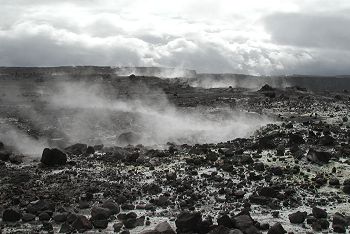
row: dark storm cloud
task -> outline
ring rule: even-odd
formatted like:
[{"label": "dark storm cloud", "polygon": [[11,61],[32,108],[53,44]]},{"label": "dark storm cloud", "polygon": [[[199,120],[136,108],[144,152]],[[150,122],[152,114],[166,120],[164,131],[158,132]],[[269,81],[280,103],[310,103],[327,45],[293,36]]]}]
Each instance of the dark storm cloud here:
[{"label": "dark storm cloud", "polygon": [[277,13],[279,14],[274,14],[267,17],[264,22],[268,33],[270,33],[274,42],[285,45],[305,47],[317,47],[323,49],[335,49],[350,50],[350,29],[349,31],[350,23],[350,16],[346,15],[328,14],[323,13],[319,14],[309,14],[301,13],[285,14]]}]

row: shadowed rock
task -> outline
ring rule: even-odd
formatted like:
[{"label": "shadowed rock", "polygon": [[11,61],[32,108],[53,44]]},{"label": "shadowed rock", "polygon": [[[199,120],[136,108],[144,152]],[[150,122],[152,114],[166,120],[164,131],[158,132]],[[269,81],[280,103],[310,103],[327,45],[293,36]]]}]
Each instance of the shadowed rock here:
[{"label": "shadowed rock", "polygon": [[55,148],[51,149],[47,148],[46,147],[43,151],[41,159],[41,163],[42,163],[48,166],[52,166],[65,165],[67,162],[67,158],[66,154],[59,150]]}]

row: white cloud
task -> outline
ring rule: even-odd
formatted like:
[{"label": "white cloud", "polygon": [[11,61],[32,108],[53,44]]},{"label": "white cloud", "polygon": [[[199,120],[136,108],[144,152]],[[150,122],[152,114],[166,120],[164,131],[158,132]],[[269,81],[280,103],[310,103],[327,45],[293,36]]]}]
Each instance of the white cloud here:
[{"label": "white cloud", "polygon": [[75,1],[61,0],[46,1],[42,0],[27,1],[23,0],[3,0],[0,10],[0,65],[7,66],[87,65],[150,66],[179,66],[206,72],[224,72],[262,74],[291,74],[295,73],[320,74],[341,74],[350,73],[350,55],[348,44],[349,35],[345,29],[348,23],[345,16],[350,8],[350,3],[345,0],[328,1],[324,0],[289,0],[285,1],[271,0],[247,0],[243,1],[233,0],[179,0],[175,1],[157,0],[114,1],[110,0]]}]

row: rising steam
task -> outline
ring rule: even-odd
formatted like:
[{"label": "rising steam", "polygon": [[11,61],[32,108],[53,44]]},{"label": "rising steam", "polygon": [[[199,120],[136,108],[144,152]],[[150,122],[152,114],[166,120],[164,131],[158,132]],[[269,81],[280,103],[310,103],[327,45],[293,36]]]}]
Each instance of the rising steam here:
[{"label": "rising steam", "polygon": [[[213,143],[231,140],[235,138],[248,136],[261,126],[272,120],[255,114],[241,112],[227,108],[213,108],[203,107],[179,108],[169,102],[166,95],[160,90],[149,89],[144,85],[131,85],[127,91],[112,87],[104,82],[81,82],[61,81],[48,84],[44,86],[35,87],[33,92],[38,96],[34,101],[27,97],[20,99],[24,91],[19,87],[8,93],[7,97],[3,97],[17,114],[19,119],[25,120],[26,124],[8,121],[0,123],[0,141],[14,148],[16,152],[39,157],[44,147],[63,147],[79,142],[92,145],[96,144],[113,145],[124,145],[128,143],[120,141],[120,135],[127,134],[132,134],[133,138],[132,144],[140,144],[160,147],[168,142],[180,144]],[[16,98],[10,96],[15,93]]]},{"label": "rising steam", "polygon": [[[71,137],[71,141],[83,141],[96,140],[96,136],[105,143],[110,144],[116,144],[119,135],[126,132],[133,132],[139,136],[137,143],[148,145],[157,145],[172,142],[180,144],[185,143],[193,144],[198,143],[206,143],[226,141],[239,137],[247,136],[260,126],[269,122],[268,118],[263,118],[259,116],[240,112],[229,109],[211,109],[203,108],[181,109],[177,108],[168,102],[164,94],[156,91],[151,95],[147,91],[148,95],[143,97],[115,98],[108,97],[103,92],[102,88],[97,86],[84,83],[60,83],[58,90],[50,99],[50,103],[54,109],[71,109],[75,112],[71,120],[67,121],[64,127],[66,134]],[[149,95],[157,98],[149,99]]]}]

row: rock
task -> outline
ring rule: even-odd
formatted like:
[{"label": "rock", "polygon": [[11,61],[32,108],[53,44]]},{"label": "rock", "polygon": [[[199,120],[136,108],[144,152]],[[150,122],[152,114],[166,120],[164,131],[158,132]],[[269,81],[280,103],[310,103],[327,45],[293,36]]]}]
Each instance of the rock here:
[{"label": "rock", "polygon": [[51,211],[55,209],[54,208],[47,200],[38,200],[34,202],[32,202],[28,205],[26,209],[28,213],[35,214],[35,215],[39,215],[41,212],[51,210]]},{"label": "rock", "polygon": [[307,216],[307,212],[302,212],[298,211],[294,213],[293,213],[288,216],[291,223],[294,224],[300,224],[304,222]]},{"label": "rock", "polygon": [[0,150],[3,150],[4,148],[4,143],[0,141]]},{"label": "rock", "polygon": [[0,161],[8,161],[10,157],[11,153],[10,151],[2,150],[0,150]]},{"label": "rock", "polygon": [[348,226],[349,222],[348,221],[345,217],[345,216],[339,213],[335,213],[333,216],[333,225],[335,225]]},{"label": "rock", "polygon": [[14,209],[6,209],[3,213],[2,218],[4,222],[15,222],[20,220],[22,216],[20,212],[18,210]]},{"label": "rock", "polygon": [[207,233],[210,234],[243,234],[243,232],[241,230],[237,229],[230,229],[226,227],[222,226],[219,226],[215,228],[209,232]]},{"label": "rock", "polygon": [[329,185],[332,186],[339,186],[340,184],[340,183],[339,179],[335,178],[331,178],[330,180],[329,178]]},{"label": "rock", "polygon": [[350,185],[345,185],[343,188],[343,192],[350,195]]},{"label": "rock", "polygon": [[287,233],[287,232],[280,223],[276,222],[278,223],[276,223],[271,227],[270,228],[267,233],[268,234],[282,234]]},{"label": "rock", "polygon": [[252,225],[253,225],[254,222],[252,218],[248,215],[239,215],[241,216],[237,216],[233,219],[235,223],[235,226],[242,231],[243,231],[248,228]]},{"label": "rock", "polygon": [[65,222],[67,219],[68,213],[57,213],[53,215],[53,220],[58,223]]},{"label": "rock", "polygon": [[302,135],[298,134],[290,134],[289,136],[289,140],[288,144],[291,145],[297,145],[304,144],[305,142],[305,141]]},{"label": "rock", "polygon": [[92,146],[88,146],[85,153],[88,155],[94,154],[95,152],[95,148]]},{"label": "rock", "polygon": [[9,161],[13,164],[18,164],[16,165],[23,163],[23,160],[25,156],[23,155],[15,154],[11,154],[9,158]]},{"label": "rock", "polygon": [[30,222],[35,220],[36,216],[32,214],[28,213],[24,213],[22,217],[22,221],[25,222]]},{"label": "rock", "polygon": [[92,223],[95,228],[100,229],[106,229],[108,226],[108,220],[104,219],[102,220],[92,220]]},{"label": "rock", "polygon": [[51,219],[50,215],[46,212],[41,212],[38,217],[39,217],[39,220],[42,221],[49,221]]},{"label": "rock", "polygon": [[263,85],[259,91],[261,92],[270,91],[275,91],[275,88],[274,88],[267,84],[264,85],[264,87]]},{"label": "rock", "polygon": [[176,234],[176,232],[175,232],[167,221],[163,221],[165,222],[162,222],[156,225],[157,226],[153,229],[160,234]]},{"label": "rock", "polygon": [[43,151],[41,159],[41,163],[48,166],[65,165],[67,162],[67,158],[66,154],[59,150],[55,148],[51,149],[47,148],[46,147]]},{"label": "rock", "polygon": [[94,220],[104,220],[108,219],[111,215],[112,213],[110,209],[101,207],[93,207],[91,210],[91,219]]},{"label": "rock", "polygon": [[76,230],[80,232],[83,232],[92,229],[93,227],[90,221],[86,217],[82,215],[78,215],[74,222],[72,223],[72,227]]},{"label": "rock", "polygon": [[136,162],[139,157],[140,156],[138,152],[134,152],[134,153],[127,155],[125,159],[126,162],[132,163]]},{"label": "rock", "polygon": [[42,225],[41,229],[43,230],[51,233],[53,231],[53,227],[51,223],[44,221],[43,223],[42,221]]},{"label": "rock", "polygon": [[87,150],[87,146],[86,144],[78,143],[76,144],[75,144],[65,148],[65,151],[68,153],[75,155],[79,155],[84,154]]},{"label": "rock", "polygon": [[345,226],[337,225],[333,225],[332,227],[334,232],[339,233],[346,233],[346,227]]},{"label": "rock", "polygon": [[114,232],[118,233],[121,229],[123,227],[123,223],[119,222],[115,223],[113,226]]},{"label": "rock", "polygon": [[176,172],[167,172],[166,175],[166,179],[169,181],[175,181],[177,177],[177,176]]},{"label": "rock", "polygon": [[313,207],[312,209],[312,213],[314,217],[318,219],[323,218],[327,218],[327,213],[326,211],[322,209],[317,207]]},{"label": "rock", "polygon": [[314,231],[318,232],[322,231],[322,229],[321,224],[316,221],[314,222],[313,222],[311,226]]},{"label": "rock", "polygon": [[334,146],[336,142],[334,138],[328,135],[327,135],[325,136],[324,136],[320,138],[318,143],[323,146]]},{"label": "rock", "polygon": [[104,202],[102,206],[104,208],[106,208],[110,210],[111,214],[113,214],[114,215],[119,213],[120,211],[120,206],[112,200],[108,200]]},{"label": "rock", "polygon": [[229,228],[233,228],[235,227],[235,223],[228,215],[224,215],[222,216],[217,219],[217,222],[219,226],[223,226]]},{"label": "rock", "polygon": [[194,213],[187,212],[183,212],[179,214],[175,222],[177,229],[181,232],[196,232],[198,226],[202,220],[202,217],[200,213],[198,212],[192,212]]},{"label": "rock", "polygon": [[274,188],[268,187],[263,187],[258,191],[260,192],[258,192],[260,196],[271,197],[276,197],[278,194],[278,190],[277,192]]},{"label": "rock", "polygon": [[126,228],[131,229],[135,228],[137,225],[137,219],[135,218],[129,218],[125,220],[124,219],[123,223]]},{"label": "rock", "polygon": [[74,228],[70,225],[67,223],[63,223],[61,226],[59,233],[72,233],[74,230]]},{"label": "rock", "polygon": [[320,164],[320,165],[328,163],[332,156],[332,154],[328,152],[324,151],[318,151],[313,149],[309,149],[308,153],[307,154],[307,158],[311,161],[315,163]]},{"label": "rock", "polygon": [[143,191],[148,193],[152,195],[156,195],[162,192],[162,189],[158,184],[152,183],[148,184],[145,184],[142,189],[143,189]]}]

